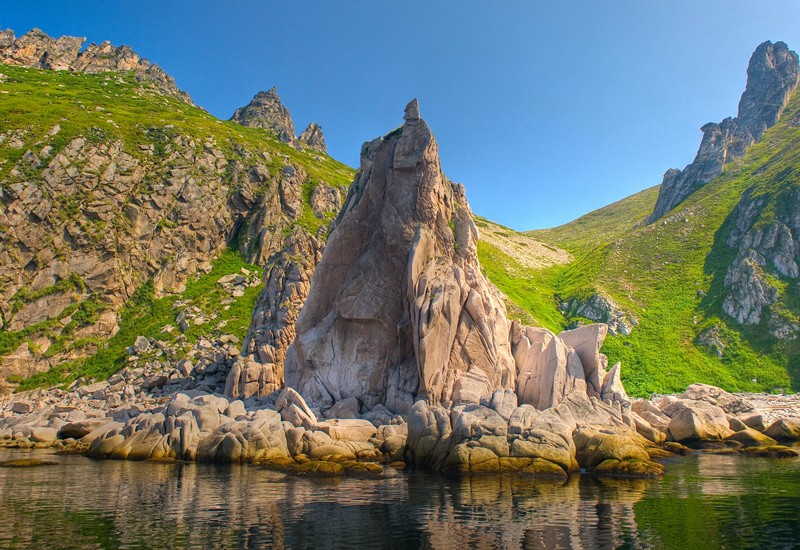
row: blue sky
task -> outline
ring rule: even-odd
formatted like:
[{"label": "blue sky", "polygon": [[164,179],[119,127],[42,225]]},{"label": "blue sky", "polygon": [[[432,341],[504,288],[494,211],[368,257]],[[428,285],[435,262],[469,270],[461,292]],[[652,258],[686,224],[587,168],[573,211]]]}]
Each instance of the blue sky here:
[{"label": "blue sky", "polygon": [[128,46],[166,69],[195,100],[213,114],[226,119],[257,92],[276,85],[300,132],[311,119],[322,124],[331,156],[356,167],[361,143],[401,125],[404,105],[415,96],[437,138],[445,172],[451,179],[464,183],[474,212],[519,230],[559,225],[659,182],[665,170],[690,163],[700,142],[702,124],[735,115],[750,55],[760,42],[781,40],[800,50],[800,2],[636,0],[613,2],[365,1],[190,1],[73,1],[4,2],[0,25],[21,34],[35,26],[52,35],[70,34]]}]

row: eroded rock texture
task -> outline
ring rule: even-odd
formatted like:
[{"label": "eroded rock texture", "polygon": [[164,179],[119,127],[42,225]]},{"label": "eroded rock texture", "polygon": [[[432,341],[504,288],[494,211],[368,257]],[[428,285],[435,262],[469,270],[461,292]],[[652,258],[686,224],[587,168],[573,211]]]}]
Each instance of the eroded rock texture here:
[{"label": "eroded rock texture", "polygon": [[440,168],[437,144],[426,123],[420,117],[416,100],[406,107],[405,123],[402,129],[363,145],[361,165],[311,284],[308,300],[297,320],[297,337],[286,358],[286,384],[299,390],[313,405],[325,408],[342,399],[356,397],[367,411],[380,402],[395,411],[407,411],[416,396],[423,396],[432,402],[475,401],[495,388],[514,388],[515,370],[508,337],[510,325],[497,290],[481,274],[476,255],[477,234],[462,186],[448,181]]},{"label": "eroded rock texture", "polygon": [[748,78],[746,88],[741,98],[737,118],[728,118],[719,123],[708,123],[702,127],[703,137],[694,161],[682,170],[670,169],[665,174],[654,211],[648,219],[648,223],[652,223],[667,213],[698,189],[720,174],[724,165],[736,158],[741,157],[749,146],[759,141],[766,130],[774,125],[780,117],[797,85],[800,72],[798,68],[798,55],[781,42],[772,43],[768,41],[760,45],[752,55],[747,71]]},{"label": "eroded rock texture", "polygon": [[253,98],[249,104],[236,110],[231,120],[244,126],[269,129],[282,141],[288,144],[292,144],[296,141],[294,125],[290,113],[281,102],[275,87],[269,90],[258,92]]},{"label": "eroded rock texture", "polygon": [[323,153],[327,153],[327,150],[322,129],[317,123],[313,122],[308,125],[308,126],[299,136],[299,140],[310,148],[317,150]]}]

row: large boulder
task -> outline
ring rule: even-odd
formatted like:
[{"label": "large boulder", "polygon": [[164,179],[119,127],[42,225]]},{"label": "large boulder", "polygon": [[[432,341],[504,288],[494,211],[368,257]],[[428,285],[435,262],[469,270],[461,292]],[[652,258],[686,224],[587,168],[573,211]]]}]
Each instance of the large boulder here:
[{"label": "large boulder", "polygon": [[600,395],[604,379],[608,366],[608,360],[606,355],[599,353],[608,332],[608,325],[604,323],[595,323],[561,332],[558,336],[566,346],[573,347],[582,364],[589,395]]},{"label": "large boulder", "polygon": [[717,387],[705,384],[696,383],[687,387],[685,392],[680,397],[684,399],[698,400],[707,402],[722,408],[727,414],[736,415],[752,414],[755,410],[754,405],[745,399],[731,394]]},{"label": "large boulder", "polygon": [[724,409],[706,402],[683,399],[677,399],[670,402],[664,407],[663,412],[670,418],[669,431],[673,438],[678,442],[711,439],[723,439],[734,433],[730,428]]},{"label": "large boulder", "polygon": [[764,435],[781,442],[800,441],[800,417],[787,417],[789,418],[779,419],[772,424],[764,431]]}]

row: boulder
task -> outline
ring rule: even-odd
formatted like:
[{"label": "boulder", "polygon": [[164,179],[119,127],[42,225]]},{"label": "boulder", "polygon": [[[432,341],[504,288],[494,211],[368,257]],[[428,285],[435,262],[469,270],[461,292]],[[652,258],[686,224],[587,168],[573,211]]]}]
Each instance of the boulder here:
[{"label": "boulder", "polygon": [[733,415],[740,415],[752,413],[756,410],[753,404],[742,398],[731,394],[717,387],[704,384],[692,384],[686,388],[686,391],[679,397],[683,399],[699,400],[708,402],[721,408],[727,413]]},{"label": "boulder", "polygon": [[359,417],[359,402],[354,396],[337,402],[328,410],[325,412],[325,416],[328,418],[354,419]]},{"label": "boulder", "polygon": [[671,418],[668,429],[674,440],[681,442],[711,439],[724,439],[733,433],[729,426],[725,412],[721,408],[704,401],[696,401],[684,399],[678,399],[668,404],[662,411]]},{"label": "boulder", "polygon": [[75,439],[80,439],[97,429],[113,421],[109,418],[101,418],[99,419],[89,419],[76,422],[71,422],[66,424],[61,427],[58,433],[58,439],[64,439],[72,438]]},{"label": "boulder", "polygon": [[377,429],[372,423],[366,420],[356,419],[332,419],[317,423],[316,428],[330,436],[333,439],[352,441],[359,441],[366,442],[377,435]]},{"label": "boulder", "polygon": [[512,346],[517,373],[516,392],[520,403],[530,404],[541,410],[557,405],[567,396],[575,392],[586,394],[587,389],[583,366],[578,355],[572,348],[568,348],[556,335],[547,329],[530,327],[521,327],[515,323],[512,333]]},{"label": "boulder", "polygon": [[295,426],[302,426],[308,429],[314,427],[317,423],[317,417],[308,406],[302,396],[290,387],[286,387],[280,393],[275,403],[275,408],[281,415],[282,419],[291,423]]},{"label": "boulder", "polygon": [[740,442],[744,447],[761,446],[765,446],[776,445],[776,440],[756,430],[748,428],[744,428],[743,430],[737,431],[726,438],[726,440]]},{"label": "boulder", "polygon": [[773,423],[764,431],[764,435],[781,442],[800,441],[800,417],[790,417],[786,418],[780,419]]}]

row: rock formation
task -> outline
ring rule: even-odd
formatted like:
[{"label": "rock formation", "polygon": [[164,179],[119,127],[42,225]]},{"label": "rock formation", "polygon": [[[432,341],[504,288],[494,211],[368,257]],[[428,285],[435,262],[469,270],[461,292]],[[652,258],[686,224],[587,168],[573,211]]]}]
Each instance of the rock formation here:
[{"label": "rock formation", "polygon": [[682,170],[670,169],[665,174],[654,210],[647,221],[652,223],[667,213],[698,189],[720,174],[724,165],[734,159],[742,156],[750,145],[759,141],[765,131],[777,122],[797,86],[800,73],[798,66],[798,55],[781,42],[772,43],[768,41],[760,45],[752,55],[747,71],[748,78],[746,88],[741,97],[736,118],[728,118],[719,123],[708,123],[702,127],[703,137],[694,161]]},{"label": "rock formation", "polygon": [[327,408],[342,399],[357,397],[366,411],[380,403],[395,411],[407,411],[416,396],[425,396],[432,402],[475,401],[495,388],[513,388],[516,376],[508,336],[510,326],[499,294],[481,274],[476,255],[477,234],[462,187],[447,180],[440,168],[436,143],[414,100],[407,106],[403,129],[363,145],[361,166],[330,237],[323,258],[312,279],[308,299],[297,320],[297,337],[285,360],[286,384],[294,387],[317,407]]},{"label": "rock formation", "polygon": [[294,124],[288,110],[281,102],[275,87],[267,91],[257,92],[249,104],[236,110],[232,116],[231,120],[247,127],[264,128],[272,131],[283,143],[292,144],[296,143]]},{"label": "rock formation", "polygon": [[313,122],[308,125],[308,126],[300,135],[298,139],[310,148],[327,154],[327,150],[323,134],[322,129],[317,123]]},{"label": "rock formation", "polygon": [[85,50],[81,51],[85,38],[65,36],[55,39],[38,29],[34,29],[17,39],[12,30],[0,31],[0,63],[26,67],[89,73],[96,73],[112,71],[133,71],[138,80],[151,84],[162,94],[173,97],[189,104],[193,104],[188,94],[178,89],[173,78],[156,65],[139,56],[128,46],[115,47],[107,41],[99,45],[92,43]]},{"label": "rock formation", "polygon": [[242,354],[251,358],[247,361],[236,365],[230,370],[225,390],[225,396],[246,398],[256,395],[266,396],[281,387],[284,379],[284,362],[287,350],[295,339],[295,322],[309,291],[311,277],[321,257],[322,243],[299,228],[295,228],[286,239],[286,248],[270,259],[265,270],[264,287],[255,306],[250,328],[242,349]]}]

